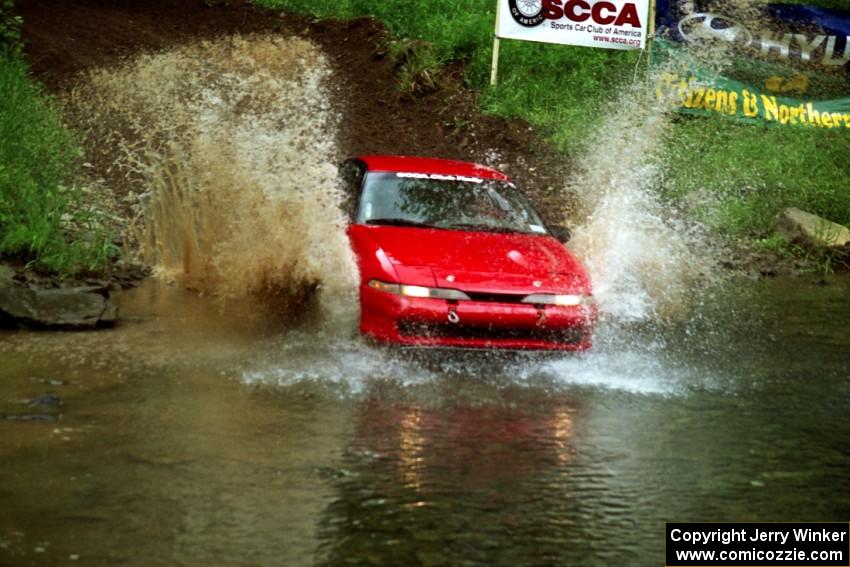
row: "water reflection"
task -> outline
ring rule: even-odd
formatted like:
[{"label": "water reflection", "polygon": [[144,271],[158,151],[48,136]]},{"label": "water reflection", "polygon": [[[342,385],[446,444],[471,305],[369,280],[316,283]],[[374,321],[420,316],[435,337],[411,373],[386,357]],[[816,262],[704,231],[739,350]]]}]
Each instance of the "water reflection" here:
[{"label": "water reflection", "polygon": [[[323,564],[448,565],[479,562],[510,565],[532,564],[537,560],[565,558],[564,545],[569,539],[569,526],[580,520],[561,513],[577,497],[568,489],[576,458],[572,438],[578,413],[575,400],[565,397],[552,400],[535,393],[515,390],[501,394],[496,404],[446,397],[436,404],[402,402],[373,393],[356,409],[354,434],[348,446],[342,472],[334,484],[338,495],[323,513]],[[446,384],[444,394],[453,391],[454,385]]]}]

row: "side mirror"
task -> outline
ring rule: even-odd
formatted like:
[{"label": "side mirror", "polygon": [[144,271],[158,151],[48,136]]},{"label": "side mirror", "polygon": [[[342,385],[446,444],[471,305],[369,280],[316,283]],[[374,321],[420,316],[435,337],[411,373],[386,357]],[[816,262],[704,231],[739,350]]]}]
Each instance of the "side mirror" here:
[{"label": "side mirror", "polygon": [[343,211],[347,218],[349,223],[353,223],[366,171],[366,167],[364,163],[358,159],[354,158],[345,161],[340,164],[338,171],[340,179],[342,183],[342,201],[341,206]]},{"label": "side mirror", "polygon": [[572,235],[570,230],[563,226],[558,225],[549,227],[549,233],[558,240],[563,243],[567,243],[571,238]]}]

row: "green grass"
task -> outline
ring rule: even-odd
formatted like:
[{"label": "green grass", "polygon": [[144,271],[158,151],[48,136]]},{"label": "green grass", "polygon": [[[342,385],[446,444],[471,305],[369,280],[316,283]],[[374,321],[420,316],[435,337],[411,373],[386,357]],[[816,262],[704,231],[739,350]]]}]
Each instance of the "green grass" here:
[{"label": "green grass", "polygon": [[716,227],[732,234],[759,236],[767,233],[778,210],[791,206],[813,211],[843,224],[850,224],[850,136],[846,133],[745,125],[714,118],[685,119],[671,131],[667,143],[668,168],[664,186],[665,193],[672,198],[682,197],[694,191],[710,192],[714,199],[714,206],[709,219]]},{"label": "green grass", "polygon": [[[587,132],[593,129],[598,113],[615,96],[619,85],[632,81],[638,53],[508,41],[502,41],[499,88],[488,88],[495,6],[493,0],[470,0],[459,10],[456,0],[255,0],[262,5],[294,12],[341,19],[370,15],[382,21],[396,39],[409,38],[431,43],[439,60],[462,59],[468,61],[468,83],[483,91],[482,104],[484,111],[528,120],[561,150],[571,154],[579,149]],[[711,192],[713,208],[700,214],[720,231],[730,235],[759,238],[768,235],[775,214],[784,206],[794,205],[844,224],[850,224],[850,132],[828,132],[743,125],[711,118],[682,118],[674,124],[667,142],[666,160],[667,174],[660,192],[671,199],[680,199],[694,191]],[[850,10],[848,0],[820,0],[812,3],[827,7]]]},{"label": "green grass", "polygon": [[40,270],[65,275],[81,272],[96,272],[104,267],[113,251],[110,238],[100,230],[93,214],[82,202],[82,191],[71,184],[80,152],[71,132],[63,127],[49,98],[45,96],[39,86],[29,78],[26,64],[16,50],[2,50],[0,54],[0,256],[26,262]]}]

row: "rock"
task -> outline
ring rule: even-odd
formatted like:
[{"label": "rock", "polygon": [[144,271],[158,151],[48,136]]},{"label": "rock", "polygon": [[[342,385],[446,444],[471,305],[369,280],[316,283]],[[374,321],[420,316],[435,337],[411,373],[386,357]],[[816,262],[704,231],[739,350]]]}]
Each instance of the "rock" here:
[{"label": "rock", "polygon": [[117,318],[117,308],[110,302],[108,291],[97,286],[49,289],[43,289],[18,283],[0,272],[0,327],[24,327],[47,328],[85,329],[114,325]]},{"label": "rock", "polygon": [[778,216],[774,226],[774,230],[791,242],[811,248],[840,248],[850,243],[850,229],[842,225],[834,223],[816,215],[794,208],[789,208],[782,211]]}]

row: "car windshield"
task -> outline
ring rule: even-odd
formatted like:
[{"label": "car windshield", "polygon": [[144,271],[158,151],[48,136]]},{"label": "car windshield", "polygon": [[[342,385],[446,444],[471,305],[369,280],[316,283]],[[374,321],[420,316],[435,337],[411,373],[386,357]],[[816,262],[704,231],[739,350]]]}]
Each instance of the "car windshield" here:
[{"label": "car windshield", "polygon": [[525,198],[512,184],[501,181],[446,175],[402,173],[369,173],[366,177],[356,221],[362,224],[413,226],[475,231],[510,232],[545,234],[546,230],[541,220]]}]

